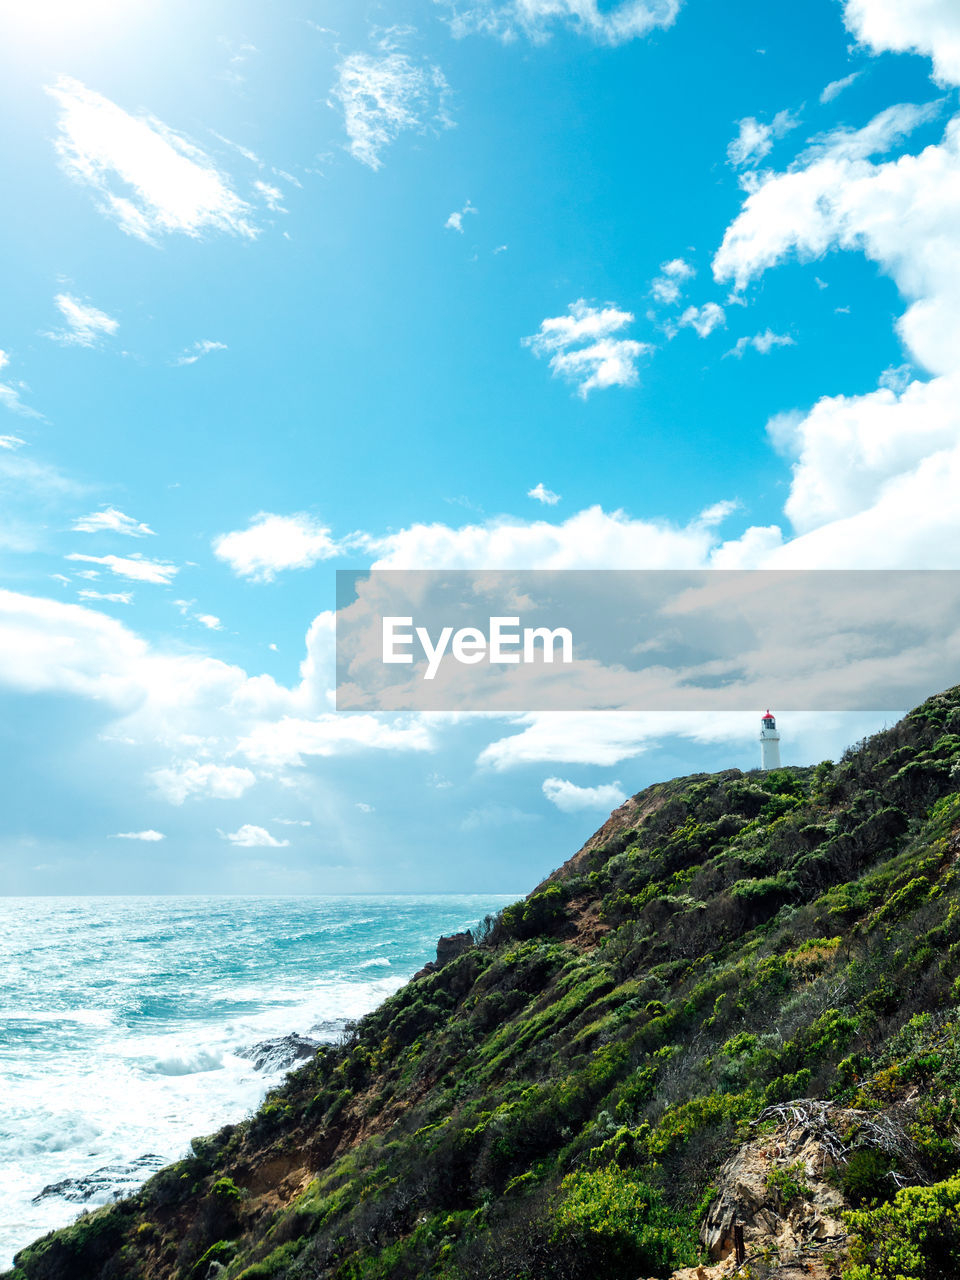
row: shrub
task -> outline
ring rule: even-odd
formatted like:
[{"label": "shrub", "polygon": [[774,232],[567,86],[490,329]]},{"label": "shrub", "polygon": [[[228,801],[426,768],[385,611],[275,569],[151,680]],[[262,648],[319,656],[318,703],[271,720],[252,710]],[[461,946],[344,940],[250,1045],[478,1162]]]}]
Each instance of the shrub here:
[{"label": "shrub", "polygon": [[838,1172],[838,1181],[847,1200],[856,1208],[888,1201],[896,1187],[890,1176],[893,1162],[889,1154],[875,1148],[862,1148],[853,1152]]},{"label": "shrub", "polygon": [[766,1190],[774,1195],[782,1208],[787,1208],[796,1201],[806,1196],[809,1190],[804,1165],[800,1160],[789,1165],[771,1170],[766,1179]]},{"label": "shrub", "polygon": [[556,1214],[553,1243],[570,1255],[577,1275],[603,1276],[605,1280],[636,1280],[637,1276],[667,1276],[678,1266],[695,1261],[695,1224],[691,1216],[667,1208],[659,1192],[636,1179],[636,1175],[613,1166],[598,1170],[575,1172],[562,1182],[563,1197]]},{"label": "shrub", "polygon": [[875,1207],[851,1211],[846,1217],[853,1236],[850,1249],[850,1261],[844,1272],[846,1280],[940,1280],[956,1274],[960,1268],[960,1178],[954,1178],[928,1187],[909,1187],[900,1191],[892,1202]]}]

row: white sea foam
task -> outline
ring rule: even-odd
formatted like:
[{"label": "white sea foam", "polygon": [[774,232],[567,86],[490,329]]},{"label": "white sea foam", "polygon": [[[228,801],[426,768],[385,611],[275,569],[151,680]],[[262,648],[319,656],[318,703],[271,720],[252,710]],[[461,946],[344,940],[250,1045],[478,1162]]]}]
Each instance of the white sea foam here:
[{"label": "white sea foam", "polygon": [[[137,1163],[148,1152],[168,1162],[186,1154],[190,1139],[250,1114],[283,1073],[265,1074],[236,1051],[295,1032],[334,1041],[345,1025],[382,1001],[433,956],[437,936],[468,927],[505,899],[432,896],[428,898],[191,899],[187,898],[0,899],[0,1007],[8,1011],[0,1023],[0,1270],[18,1248],[149,1176],[150,1168]],[[33,1202],[44,1186],[99,1174],[73,1195],[92,1190],[88,1200],[49,1195]]]}]

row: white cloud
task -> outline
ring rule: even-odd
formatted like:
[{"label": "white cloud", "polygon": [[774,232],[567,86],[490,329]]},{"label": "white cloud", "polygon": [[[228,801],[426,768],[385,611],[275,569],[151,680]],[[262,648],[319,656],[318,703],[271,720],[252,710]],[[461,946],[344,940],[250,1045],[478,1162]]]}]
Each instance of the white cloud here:
[{"label": "white cloud", "polygon": [[230,833],[219,832],[222,838],[227,839],[233,846],[246,848],[257,847],[281,848],[289,846],[290,840],[279,840],[272,836],[265,828],[251,824],[244,824],[237,831]]},{"label": "white cloud", "polygon": [[661,274],[651,282],[651,294],[659,302],[666,305],[675,305],[680,299],[682,292],[682,284],[696,274],[695,269],[682,258],[676,258],[661,264],[660,270]]},{"label": "white cloud", "polygon": [[167,837],[162,833],[152,829],[149,829],[137,832],[127,832],[117,833],[109,838],[117,839],[132,840],[151,843],[155,843],[163,840]]},{"label": "white cloud", "polygon": [[70,561],[103,565],[116,575],[134,581],[158,584],[169,584],[179,571],[179,568],[171,563],[151,560],[138,554],[127,558],[110,555],[99,557],[76,553],[70,553],[65,558]]},{"label": "white cloud", "polygon": [[195,619],[209,630],[222,630],[222,625],[221,621],[217,616],[210,614],[194,614]]},{"label": "white cloud", "polygon": [[355,806],[357,810],[363,813],[371,813],[375,811],[374,806],[366,802],[357,802]]},{"label": "white cloud", "polygon": [[924,104],[897,104],[881,112],[859,130],[841,127],[814,138],[798,158],[795,167],[801,168],[818,159],[834,162],[865,160],[874,155],[884,154],[895,148],[920,126],[936,118],[943,108],[940,100]]},{"label": "white cloud", "polygon": [[12,435],[7,434],[5,435],[0,435],[0,449],[12,451],[24,446],[25,442],[22,438]]},{"label": "white cloud", "polygon": [[273,769],[303,766],[306,757],[327,757],[340,756],[348,752],[368,749],[430,751],[436,748],[435,738],[426,721],[410,718],[394,720],[372,715],[352,714],[344,717],[329,713],[307,719],[290,716],[262,722],[238,743],[238,750],[254,764]]},{"label": "white cloud", "polygon": [[768,328],[766,330],[751,336],[740,336],[735,345],[726,355],[732,355],[739,359],[751,347],[764,356],[775,348],[795,345],[795,341],[790,335],[777,334]]},{"label": "white cloud", "polygon": [[221,799],[238,799],[257,781],[254,772],[244,767],[188,759],[176,763],[168,767],[157,769],[151,773],[151,779],[162,795],[172,804],[181,805],[191,796],[203,796]]},{"label": "white cloud", "polygon": [[299,682],[287,689],[266,675],[254,675],[201,653],[157,650],[117,620],[91,608],[0,590],[0,686],[23,693],[43,693],[87,699],[108,722],[100,737],[140,746],[152,754],[144,766],[148,779],[167,801],[179,806],[191,798],[236,799],[248,792],[261,773],[282,783],[285,770],[302,767],[310,759],[366,752],[435,751],[438,737],[429,720],[412,717],[338,716],[332,713],[334,617],[331,613],[320,614],[310,626]]},{"label": "white cloud", "polygon": [[136,537],[154,535],[154,531],[147,525],[125,514],[112,506],[108,506],[102,510],[77,518],[72,526],[74,532],[94,533],[107,532]]},{"label": "white cloud", "polygon": [[188,366],[196,363],[205,356],[214,352],[228,350],[227,344],[218,341],[208,340],[198,340],[189,348],[178,357],[174,363],[178,366]]},{"label": "white cloud", "polygon": [[[597,713],[585,712],[572,713],[554,712],[541,715],[532,714],[520,717],[515,722],[521,730],[493,741],[481,751],[477,761],[498,771],[534,763],[611,766],[641,754],[658,731],[662,732],[668,721],[653,714],[614,712]],[[671,718],[678,726],[683,724],[682,714]]]},{"label": "white cloud", "polygon": [[552,506],[558,504],[561,499],[560,495],[546,488],[541,481],[528,492],[526,496],[539,502],[544,505]]},{"label": "white cloud", "polygon": [[447,219],[444,225],[445,229],[453,230],[461,234],[463,233],[463,217],[469,214],[478,212],[468,199],[462,209],[452,212]]},{"label": "white cloud", "polygon": [[356,53],[348,56],[339,64],[337,83],[332,92],[342,109],[351,155],[374,170],[382,167],[381,153],[405,131],[425,133],[431,129],[453,127],[446,109],[449,87],[440,68],[429,63],[418,65],[406,54],[393,50],[385,50],[377,54]]},{"label": "white cloud", "polygon": [[521,340],[539,357],[547,356],[554,375],[575,383],[582,398],[586,398],[591,390],[618,386],[631,387],[638,382],[637,362],[642,355],[653,349],[649,344],[614,336],[635,320],[632,313],[620,310],[611,304],[597,308],[581,299],[569,305],[567,315],[544,319],[537,334]]},{"label": "white cloud", "polygon": [[858,70],[846,76],[833,81],[826,85],[820,95],[819,100],[822,105],[830,103],[857,80],[862,73]]},{"label": "white cloud", "polygon": [[123,604],[132,604],[133,596],[131,592],[103,593],[90,589],[83,589],[78,592],[78,598],[85,600],[99,600],[110,603]]},{"label": "white cloud", "polygon": [[[809,260],[821,258],[834,244],[849,249],[863,248],[874,261],[891,255],[895,233],[891,218],[910,215],[916,231],[932,232],[932,223],[942,217],[942,200],[949,195],[944,182],[944,167],[953,165],[957,146],[956,126],[950,125],[945,145],[879,168],[869,161],[870,155],[885,152],[931,116],[938,104],[924,107],[902,104],[886,109],[859,131],[837,130],[821,138],[785,173],[767,175],[747,197],[740,213],[727,230],[712,266],[717,280],[733,280],[739,290],[792,251]],[[915,196],[920,181],[929,182],[939,198],[929,209],[907,207],[905,198]]]},{"label": "white cloud", "polygon": [[66,327],[59,331],[51,331],[46,336],[64,345],[76,345],[90,348],[98,345],[103,338],[113,336],[119,327],[119,322],[95,307],[69,294],[57,294],[54,299],[55,304],[63,317]]},{"label": "white cloud", "polygon": [[[907,306],[896,327],[910,360],[898,370],[878,370],[878,389],[859,395],[825,395],[808,412],[777,415],[768,427],[775,445],[793,461],[793,475],[785,512],[798,536],[785,540],[778,530],[755,530],[717,553],[725,562],[778,567],[955,567],[960,525],[954,493],[960,473],[960,115],[949,121],[940,142],[889,160],[873,159],[900,144],[917,125],[932,120],[942,104],[892,106],[855,132],[838,130],[816,141],[786,172],[767,176],[747,197],[740,213],[728,229],[713,264],[717,279],[733,279],[741,290],[767,270],[791,256],[813,260],[833,249],[861,252],[894,280]],[[940,76],[947,79],[960,26],[956,8],[875,2],[848,6],[848,21],[876,47],[914,47],[935,53]],[[914,367],[931,371],[929,379],[913,376]]]},{"label": "white cloud", "polygon": [[671,26],[681,8],[681,0],[625,0],[601,7],[599,0],[435,0],[448,11],[452,31],[457,37],[472,33],[487,33],[509,41],[522,34],[537,42],[546,39],[555,25],[563,25],[602,44],[616,45],[648,34],[651,30]]},{"label": "white cloud", "polygon": [[617,782],[589,787],[583,787],[558,777],[549,777],[542,784],[543,795],[562,812],[576,812],[587,809],[598,809],[610,811],[623,804],[627,797]]},{"label": "white cloud", "polygon": [[700,338],[706,338],[717,328],[726,325],[726,317],[724,309],[716,303],[710,302],[700,307],[690,306],[680,316],[679,323],[680,327],[692,327]]},{"label": "white cloud", "polygon": [[153,244],[163,234],[182,233],[195,238],[210,230],[251,237],[258,233],[250,219],[251,207],[234,192],[229,181],[200,148],[153,117],[132,115],[71,77],[62,77],[47,91],[59,104],[58,134],[55,146],[66,174],[96,191],[100,209],[126,233]]},{"label": "white cloud", "polygon": [[274,818],[273,820],[276,824],[290,826],[297,826],[307,828],[311,827],[312,823],[311,820],[282,818]]},{"label": "white cloud", "polygon": [[[38,419],[43,417],[37,411],[24,404],[21,398],[21,392],[26,389],[25,384],[21,382],[17,384],[0,382],[0,405],[19,415]],[[0,372],[10,364],[10,355],[6,352],[0,349]],[[16,436],[3,436],[4,440],[17,442],[11,445],[5,445],[4,448],[15,448],[24,443]]]},{"label": "white cloud", "polygon": [[743,118],[739,123],[739,131],[737,137],[732,140],[727,149],[727,154],[730,164],[737,168],[754,167],[772,151],[775,142],[797,127],[799,121],[789,110],[783,110],[775,115],[770,124],[765,124],[752,117]]},{"label": "white cloud", "polygon": [[302,513],[286,516],[262,512],[254,517],[247,528],[220,535],[213,540],[213,549],[216,557],[227,563],[238,576],[262,582],[272,581],[277,573],[285,570],[310,568],[319,561],[332,558],[341,553],[341,546],[331,538],[331,530],[309,515]]},{"label": "white cloud", "polygon": [[710,505],[699,514],[696,523],[707,528],[714,527],[722,523],[727,517],[740,508],[740,503],[735,500],[721,500]]},{"label": "white cloud", "polygon": [[369,542],[367,549],[377,556],[373,567],[395,569],[521,569],[690,568],[705,565],[713,543],[713,534],[699,518],[684,527],[663,520],[634,518],[621,511],[605,512],[599,505],[581,510],[560,522],[506,518],[456,528],[442,524],[418,524]]},{"label": "white cloud", "polygon": [[914,52],[931,56],[936,79],[945,84],[960,84],[960,13],[954,0],[845,0],[845,22],[856,38],[876,51]]},{"label": "white cloud", "polygon": [[254,187],[260,197],[272,212],[286,213],[287,209],[282,205],[283,192],[275,186],[260,180],[254,180]]}]

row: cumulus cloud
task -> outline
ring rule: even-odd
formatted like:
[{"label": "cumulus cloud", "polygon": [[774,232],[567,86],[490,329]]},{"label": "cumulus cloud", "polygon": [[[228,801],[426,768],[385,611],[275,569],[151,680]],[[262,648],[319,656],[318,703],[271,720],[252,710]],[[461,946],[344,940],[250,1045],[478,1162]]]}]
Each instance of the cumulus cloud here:
[{"label": "cumulus cloud", "polygon": [[174,363],[178,366],[188,366],[196,363],[205,356],[218,351],[224,351],[228,349],[227,344],[218,341],[208,340],[198,340],[177,358]]},{"label": "cumulus cloud", "polygon": [[166,838],[165,834],[152,829],[148,829],[142,831],[117,833],[109,838],[117,839],[132,840],[150,843],[160,842]]},{"label": "cumulus cloud", "polygon": [[146,747],[163,759],[146,767],[149,781],[168,802],[179,806],[191,798],[238,799],[263,775],[277,779],[288,768],[301,768],[311,759],[369,751],[429,752],[437,749],[437,730],[428,720],[411,717],[338,716],[333,713],[334,615],[320,614],[309,627],[299,680],[290,688],[198,652],[168,651],[150,645],[122,623],[91,608],[0,590],[0,687],[20,693],[42,693],[86,699],[109,723],[100,736]]},{"label": "cumulus cloud", "polygon": [[138,554],[127,558],[110,555],[99,557],[76,553],[66,555],[68,561],[89,563],[101,565],[107,568],[114,574],[132,581],[160,584],[169,584],[179,571],[179,567],[168,562],[151,560]]},{"label": "cumulus cloud", "polygon": [[279,840],[270,834],[265,828],[251,824],[244,824],[236,831],[232,833],[219,832],[219,834],[231,844],[237,847],[260,847],[279,848],[289,846],[290,840]]},{"label": "cumulus cloud", "polygon": [[876,51],[911,52],[927,55],[932,59],[935,77],[943,84],[960,84],[960,11],[953,0],[919,0],[918,4],[910,0],[846,0],[844,17],[848,28],[862,43]]},{"label": "cumulus cloud", "polygon": [[101,510],[77,518],[72,526],[74,532],[94,533],[107,532],[136,537],[154,535],[154,531],[146,524],[138,521],[110,505]]},{"label": "cumulus cloud", "polygon": [[476,209],[468,199],[462,208],[451,213],[444,224],[445,229],[453,230],[461,234],[463,233],[463,219],[465,215],[478,213]]},{"label": "cumulus cloud", "polygon": [[725,354],[741,358],[748,349],[752,349],[764,356],[777,347],[784,347],[796,345],[793,337],[787,334],[778,334],[768,329],[751,336],[741,336],[737,341],[734,347]]},{"label": "cumulus cloud", "polygon": [[263,512],[254,517],[246,529],[229,532],[216,537],[213,542],[214,553],[240,577],[263,582],[272,581],[278,572],[293,569],[307,569],[319,562],[337,556],[343,547],[331,537],[331,529],[309,515],[302,513],[286,516]]},{"label": "cumulus cloud", "polygon": [[736,168],[755,167],[772,151],[775,142],[797,127],[799,121],[790,111],[785,110],[776,114],[768,125],[748,116],[740,121],[738,134],[730,143],[727,149],[728,162]]},{"label": "cumulus cloud", "polygon": [[132,115],[77,80],[64,76],[46,90],[59,105],[58,132],[55,145],[62,167],[70,178],[94,190],[99,208],[127,234],[155,244],[162,235],[177,233],[198,237],[207,232],[221,232],[248,237],[257,235],[249,205],[236,194],[227,178],[198,146],[149,115]]},{"label": "cumulus cloud", "polygon": [[114,335],[119,327],[118,321],[90,304],[72,295],[63,293],[55,296],[54,301],[65,322],[64,329],[50,332],[46,336],[64,345],[76,345],[90,348],[98,345],[103,339]]},{"label": "cumulus cloud", "polygon": [[508,41],[523,35],[536,42],[546,39],[556,26],[565,26],[601,44],[615,45],[646,35],[653,29],[669,27],[675,20],[681,6],[681,0],[624,0],[612,5],[601,5],[597,0],[460,0],[434,0],[447,11],[452,31],[458,36],[474,33],[491,34]]},{"label": "cumulus cloud", "polygon": [[726,325],[726,317],[724,309],[718,303],[710,302],[698,307],[690,306],[680,315],[679,326],[693,328],[700,338],[706,338],[717,328]]},{"label": "cumulus cloud", "polygon": [[191,796],[203,796],[221,799],[238,799],[257,781],[254,773],[245,767],[189,759],[152,771],[151,778],[155,786],[170,803],[180,806]]},{"label": "cumulus cloud", "polygon": [[543,782],[542,789],[544,796],[561,811],[568,813],[591,809],[598,809],[608,812],[624,803],[627,797],[617,782],[589,787],[583,787],[558,777],[549,777]]},{"label": "cumulus cloud", "polygon": [[561,522],[507,518],[456,527],[440,524],[417,524],[369,542],[368,548],[376,557],[373,567],[380,569],[523,569],[692,568],[706,564],[715,536],[699,518],[683,527],[664,520],[634,518],[621,511],[605,512],[599,505],[581,510]]},{"label": "cumulus cloud", "polygon": [[640,357],[653,349],[650,345],[616,335],[634,321],[634,315],[611,304],[599,308],[580,299],[569,305],[566,315],[544,319],[538,333],[522,340],[538,357],[547,357],[553,374],[575,384],[581,398],[586,398],[592,390],[619,386],[628,387],[636,385],[638,378],[637,364]]},{"label": "cumulus cloud", "polygon": [[210,630],[222,630],[222,624],[220,619],[216,615],[208,614],[195,614],[194,616],[199,623]]},{"label": "cumulus cloud", "polygon": [[[895,371],[878,370],[878,389],[859,395],[824,395],[809,411],[778,415],[769,423],[772,443],[792,461],[793,475],[784,511],[797,535],[787,540],[775,529],[752,531],[720,553],[724,562],[780,567],[955,567],[960,523],[952,493],[960,471],[960,115],[948,121],[941,141],[893,159],[881,158],[942,109],[940,102],[918,106],[902,103],[883,111],[860,130],[836,130],[813,142],[785,172],[767,175],[748,195],[714,259],[714,274],[742,289],[777,264],[792,257],[812,261],[835,249],[862,253],[895,282],[907,306],[896,325],[910,362]],[[960,16],[952,6],[908,6],[880,1],[846,6],[851,27],[875,48],[914,48],[931,53],[941,79],[952,76]]]},{"label": "cumulus cloud", "polygon": [[693,267],[680,257],[661,263],[660,275],[651,282],[651,294],[657,301],[666,305],[675,305],[681,299],[683,283],[693,277],[696,273]]},{"label": "cumulus cloud", "polygon": [[526,496],[539,502],[544,505],[552,506],[558,504],[561,499],[560,495],[546,488],[541,481],[528,492]]},{"label": "cumulus cloud", "polygon": [[0,449],[11,451],[18,449],[26,443],[22,438],[8,434],[0,435]]},{"label": "cumulus cloud", "polygon": [[[894,262],[892,216],[910,216],[916,232],[923,231],[926,243],[935,222],[942,220],[946,169],[954,164],[957,146],[956,125],[952,122],[944,145],[890,164],[874,165],[868,157],[888,150],[931,116],[937,106],[896,105],[883,111],[859,131],[837,130],[822,137],[784,173],[768,175],[748,196],[739,215],[728,228],[712,265],[717,280],[732,280],[739,289],[792,252],[809,261],[822,257],[833,245],[849,249],[864,248],[870,258]],[[905,198],[916,196],[919,181],[928,181],[936,198],[929,209],[908,209]],[[874,225],[876,213],[881,215],[880,225]]]},{"label": "cumulus cloud", "polygon": [[418,64],[401,51],[385,49],[375,54],[355,53],[344,58],[337,68],[337,83],[331,93],[342,109],[350,154],[375,171],[383,166],[382,152],[404,132],[425,133],[432,129],[453,127],[447,111],[449,87],[440,68],[428,62]]}]

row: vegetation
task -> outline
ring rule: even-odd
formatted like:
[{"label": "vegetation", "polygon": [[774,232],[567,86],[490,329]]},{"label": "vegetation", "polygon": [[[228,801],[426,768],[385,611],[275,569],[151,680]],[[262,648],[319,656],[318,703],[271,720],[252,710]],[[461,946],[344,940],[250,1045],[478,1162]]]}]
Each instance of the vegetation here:
[{"label": "vegetation", "polygon": [[[850,1205],[847,1280],[920,1280],[959,1273],[960,1247],[960,688],[931,699],[894,727],[813,768],[697,775],[657,785],[637,796],[634,823],[571,861],[528,898],[483,923],[466,953],[413,981],[289,1077],[252,1119],[194,1143],[190,1158],[157,1174],[138,1194],[23,1249],[9,1280],[256,1280],[573,1280],[664,1275],[697,1260],[700,1227],[722,1162],[756,1132],[769,1106],[799,1098],[831,1100],[860,1117],[835,1176]],[[787,1165],[771,1173],[770,1200],[785,1207],[805,1195],[804,1169]],[[873,1131],[897,1134],[886,1146],[865,1139]]]}]

